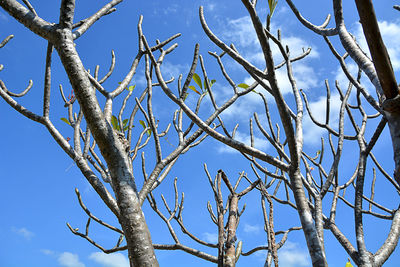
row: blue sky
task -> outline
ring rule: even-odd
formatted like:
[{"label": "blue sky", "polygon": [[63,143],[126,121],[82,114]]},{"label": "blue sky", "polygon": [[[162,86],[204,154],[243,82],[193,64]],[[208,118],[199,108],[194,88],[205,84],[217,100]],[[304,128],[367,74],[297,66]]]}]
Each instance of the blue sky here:
[{"label": "blue sky", "polygon": [[[73,189],[78,188],[86,205],[99,218],[117,226],[116,220],[100,200],[73,163],[52,139],[45,128],[25,118],[13,110],[1,98],[0,103],[0,120],[2,124],[0,135],[0,181],[1,185],[0,206],[2,214],[0,222],[0,267],[38,266],[95,267],[128,267],[126,252],[104,255],[85,240],[70,233],[65,223],[81,229],[85,228],[86,216],[79,206]],[[113,88],[127,72],[137,48],[136,25],[140,14],[144,15],[143,29],[148,41],[153,45],[156,39],[162,40],[178,32],[183,34],[177,41],[180,45],[165,61],[163,71],[166,78],[188,72],[195,43],[200,43],[200,51],[204,57],[209,77],[218,81],[213,87],[219,104],[229,96],[229,86],[224,80],[215,61],[206,51],[219,51],[203,33],[198,17],[198,7],[203,4],[208,25],[223,41],[235,43],[239,51],[256,65],[262,67],[260,52],[245,9],[240,1],[126,1],[119,5],[116,12],[101,19],[77,42],[77,47],[86,68],[94,69],[95,65],[100,64],[100,77],[108,70],[111,48],[116,52],[116,70],[105,86]],[[184,221],[188,228],[203,239],[213,243],[216,238],[216,229],[209,219],[206,207],[208,199],[213,203],[213,197],[202,165],[206,163],[212,177],[222,168],[231,179],[236,179],[239,172],[246,171],[251,179],[255,178],[247,162],[237,153],[208,138],[202,145],[181,156],[166,180],[154,193],[160,205],[162,193],[173,204],[173,178],[178,177],[179,190],[185,192]],[[318,118],[324,118],[324,79],[328,79],[333,89],[335,79],[345,86],[346,81],[335,60],[320,38],[298,24],[284,1],[280,1],[272,21],[272,30],[281,29],[284,43],[290,45],[293,56],[300,53],[302,47],[313,47],[309,57],[293,65],[299,87],[304,89]],[[0,40],[13,33],[16,37],[0,51],[0,61],[5,67],[0,76],[12,92],[21,92],[31,78],[35,85],[27,96],[19,99],[23,105],[36,112],[41,113],[43,80],[46,43],[14,21],[8,14],[0,9]],[[238,227],[238,238],[244,240],[244,250],[266,243],[259,196],[254,192],[241,201],[248,205]],[[396,74],[400,68],[400,13],[391,8],[397,1],[374,1],[384,40],[388,47]],[[240,126],[236,137],[240,140],[249,143],[248,118],[256,111],[262,115],[262,106],[255,94],[250,94],[226,111],[223,117],[229,128],[238,122]],[[71,89],[56,54],[54,54],[51,117],[55,124],[65,136],[71,136],[71,129],[59,119],[67,115],[58,91],[58,84],[63,84],[67,96]],[[292,232],[285,246],[280,252],[280,262],[283,267],[311,266],[302,232]],[[326,1],[295,1],[304,16],[319,25],[331,11],[331,4]],[[160,252],[157,253],[161,266],[212,266],[214,265],[181,252]],[[387,234],[389,224],[366,216],[366,243],[375,252]],[[173,241],[161,219],[145,203],[144,210],[154,243],[169,243]],[[155,92],[154,108],[162,128],[169,123],[176,108],[160,90]],[[275,231],[301,225],[295,212],[283,206],[275,205]],[[390,174],[393,168],[391,143],[386,130],[373,151]],[[326,243],[329,266],[344,266],[348,256],[327,231]],[[379,174],[375,198],[392,209],[397,207],[398,197]],[[354,245],[353,212],[342,203],[338,207],[338,224]],[[59,1],[32,1],[39,15],[48,21],[54,22],[58,20]],[[321,132],[305,118],[305,150],[311,153],[318,150]],[[362,37],[353,1],[345,1],[346,25],[356,37]],[[115,246],[118,236],[93,224],[91,237],[108,248]],[[340,172],[344,179],[352,174],[358,156],[351,145],[344,152]],[[103,6],[107,1],[96,1],[95,5],[77,0],[76,20],[85,18]],[[243,82],[250,83],[251,79],[231,60],[225,59],[227,70],[237,83]],[[263,264],[263,253],[239,259],[238,266],[259,266]],[[332,90],[332,122],[334,127],[339,106],[338,95]],[[132,83],[137,85],[136,91],[146,85],[142,65]],[[288,83],[284,72],[278,72],[279,81],[285,96],[290,97]],[[255,146],[269,152],[269,144],[257,132]],[[397,249],[385,266],[395,266],[400,260],[400,255]],[[259,12],[265,17],[267,10],[267,1],[259,1]],[[152,164],[151,149],[147,149],[146,156],[149,171]],[[211,109],[210,101],[206,101],[202,110],[204,117]],[[188,103],[194,103],[197,95],[190,93]],[[367,136],[371,136],[376,121],[371,123]],[[167,137],[173,143],[176,138],[172,130]],[[190,245],[190,240],[180,234],[183,243]],[[142,179],[138,170],[135,175],[140,186]],[[163,139],[165,150],[169,150],[167,141]],[[356,71],[354,65],[349,64],[351,71]],[[205,250],[215,255],[216,251]]]}]

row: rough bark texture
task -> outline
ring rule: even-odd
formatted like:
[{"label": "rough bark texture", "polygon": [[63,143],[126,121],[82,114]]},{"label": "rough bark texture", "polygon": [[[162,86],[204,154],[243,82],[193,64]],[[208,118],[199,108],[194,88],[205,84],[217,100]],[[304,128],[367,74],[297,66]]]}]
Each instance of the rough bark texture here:
[{"label": "rough bark texture", "polygon": [[57,34],[57,42],[55,46],[65,69],[87,122],[104,158],[107,162],[112,180],[112,184],[117,198],[117,202],[120,209],[120,215],[119,220],[124,231],[128,247],[130,262],[137,266],[158,266],[153,247],[149,231],[142,212],[140,203],[138,199],[137,190],[133,180],[133,176],[130,171],[128,158],[124,149],[111,127],[106,120],[96,98],[94,89],[91,85],[84,68],[74,47],[71,30],[67,29],[56,30]]},{"label": "rough bark texture", "polygon": [[[160,67],[166,55],[173,50],[176,44],[164,51],[162,42],[150,48],[141,29],[141,17],[138,24],[139,42],[139,51],[128,74],[120,85],[111,93],[103,89],[96,70],[93,78],[88,74],[75,48],[74,40],[84,34],[92,24],[104,15],[112,12],[112,8],[123,0],[113,0],[93,15],[80,23],[81,27],[74,25],[75,0],[61,0],[59,24],[49,23],[39,17],[28,1],[24,1],[28,9],[14,0],[0,0],[0,6],[30,30],[48,41],[46,62],[43,116],[39,116],[20,105],[13,98],[24,94],[11,94],[0,80],[0,95],[12,107],[25,116],[46,126],[49,132],[66,153],[71,157],[105,203],[117,217],[122,228],[116,231],[125,236],[127,246],[113,248],[107,252],[128,249],[130,266],[159,266],[153,248],[169,250],[178,249],[222,266],[234,267],[241,252],[241,241],[235,251],[236,231],[242,212],[238,213],[238,202],[242,196],[256,188],[266,196],[270,205],[269,220],[263,201],[263,209],[269,247],[256,247],[253,252],[262,249],[268,250],[266,265],[270,265],[273,259],[278,267],[277,250],[283,245],[289,232],[295,228],[303,230],[313,266],[328,266],[324,246],[324,229],[329,229],[358,266],[382,266],[397,246],[400,235],[400,207],[390,209],[376,204],[374,198],[375,174],[371,187],[371,197],[367,197],[364,191],[368,158],[375,162],[372,150],[386,123],[389,127],[393,146],[395,166],[394,178],[400,183],[400,98],[390,60],[380,34],[371,0],[355,0],[373,60],[369,59],[345,27],[341,0],[333,0],[336,28],[327,29],[329,18],[320,26],[315,26],[304,18],[291,1],[286,1],[302,24],[322,36],[337,59],[350,82],[383,117],[368,144],[365,134],[368,117],[359,100],[357,106],[350,106],[347,101],[351,91],[350,85],[345,97],[337,85],[341,98],[339,130],[334,130],[329,126],[330,89],[327,81],[326,123],[313,122],[328,132],[333,161],[330,170],[326,172],[322,163],[323,147],[315,157],[310,157],[303,149],[303,102],[293,74],[291,62],[306,56],[307,52],[296,59],[291,57],[289,48],[282,43],[280,33],[276,38],[261,21],[256,10],[257,1],[241,0],[249,14],[264,57],[266,69],[260,70],[241,56],[235,48],[224,43],[213,34],[206,24],[202,7],[199,12],[202,26],[209,38],[225,52],[220,55],[210,52],[218,61],[224,76],[233,89],[233,96],[218,108],[209,83],[205,86],[215,110],[205,121],[198,115],[202,94],[194,113],[186,104],[183,98],[193,77],[199,55],[199,49],[196,45],[193,63],[182,89],[180,76],[178,83],[179,97],[174,95],[162,76]],[[241,177],[233,187],[225,174],[220,170],[215,181],[210,183],[216,200],[217,217],[209,207],[210,216],[218,229],[218,244],[211,244],[203,241],[188,232],[182,221],[183,197],[180,205],[175,182],[175,207],[172,211],[163,199],[170,218],[165,217],[158,208],[152,192],[166,176],[180,154],[201,142],[192,143],[204,132],[221,142],[238,150],[251,162],[257,181],[253,182],[246,178],[251,185],[240,193],[235,193]],[[136,187],[129,150],[132,132],[128,131],[128,143],[124,134],[110,125],[113,101],[130,83],[142,56],[146,58],[146,74],[147,86],[137,104],[146,118],[155,146],[156,165],[149,177],[144,169],[145,183],[139,193]],[[234,138],[225,127],[220,114],[241,97],[254,90],[258,86],[262,86],[265,94],[271,94],[279,114],[278,121],[284,132],[280,138],[279,129],[274,133],[265,95],[258,93],[264,101],[270,132],[265,130],[255,114],[255,119],[261,132],[277,151],[276,156],[255,148],[252,119],[250,123],[251,146],[244,144]],[[59,55],[80,106],[79,123],[74,125],[74,145],[70,145],[51,123],[50,116],[51,61],[53,46]],[[152,107],[153,69],[163,90],[182,110],[175,113],[174,125],[179,137],[179,145],[171,154],[163,158],[159,137],[164,136],[158,130]],[[375,254],[369,252],[364,239],[364,218],[367,214],[393,221],[390,231],[385,241]],[[302,227],[293,227],[285,232],[281,242],[275,244],[272,199],[285,204],[297,210]],[[146,198],[151,206],[167,225],[175,244],[163,245],[153,244],[141,207]],[[339,165],[344,139],[358,141],[360,157],[353,176],[342,186],[339,182]],[[354,211],[354,219],[356,246],[352,245],[336,224],[335,219],[338,199],[346,202]],[[110,181],[116,197],[112,196],[90,168],[88,161],[89,138],[92,134],[107,166],[97,170],[106,182]],[[224,69],[221,58],[224,53],[236,60],[255,81],[251,86],[236,85]],[[175,220],[186,234],[196,242],[219,250],[217,258],[181,244],[170,221]],[[360,68],[359,77],[355,78],[348,72],[344,58],[335,49],[327,36],[338,35],[343,47]],[[285,65],[295,102],[285,99],[276,70]],[[376,89],[378,97],[374,99],[360,83],[361,71],[366,74]],[[85,149],[81,150],[80,123],[84,117],[88,126],[86,132]],[[348,116],[356,134],[352,136],[344,135],[344,116]],[[271,49],[272,44],[277,46],[284,60],[281,64],[275,65]],[[230,191],[227,209],[224,208],[221,186],[222,179]],[[355,184],[354,203],[350,203],[344,196],[347,187]],[[333,198],[329,216],[323,212],[326,208],[324,197],[331,194]],[[96,95],[96,89],[106,97],[106,107],[101,110]],[[279,181],[274,193],[269,196],[267,189],[273,185],[274,181],[267,183],[267,176]],[[183,111],[192,122],[187,130],[182,129]],[[281,182],[286,191],[286,200],[279,199],[277,193]],[[318,169],[321,180],[319,185],[311,171],[314,167]],[[381,171],[399,193],[400,188],[389,175]],[[205,81],[209,81],[201,55],[200,61]],[[353,115],[353,110],[361,112],[360,126]],[[255,169],[265,173],[266,180],[264,185]],[[210,125],[218,119],[223,133]],[[126,103],[126,97],[117,122],[122,126],[122,113]],[[140,105],[147,93],[147,111]],[[152,52],[159,49],[162,54],[157,60]],[[380,214],[371,209],[372,205],[388,214]],[[188,137],[195,123],[200,127]],[[275,174],[268,171],[269,164],[276,168]],[[369,210],[363,209],[364,201],[369,201]],[[305,94],[303,94],[307,110],[311,116]],[[67,102],[63,94],[64,100],[72,113],[72,104]],[[228,221],[225,226],[224,217],[228,208]],[[331,137],[337,138],[336,151]],[[128,126],[133,127],[133,114]],[[10,38],[0,43],[0,49]],[[71,228],[73,233],[86,237]],[[292,192],[296,203],[290,200]],[[165,44],[176,38],[172,36]],[[145,128],[140,138],[145,135]]]},{"label": "rough bark texture", "polygon": [[229,203],[229,211],[227,233],[227,239],[225,247],[224,263],[223,266],[226,267],[234,267],[236,263],[235,249],[236,235],[236,230],[238,223],[238,196],[234,194],[230,196]]},{"label": "rough bark texture", "polygon": [[127,242],[131,265],[140,266],[158,266],[155,256],[150,235],[141,208],[132,174],[129,168],[129,161],[122,145],[106,120],[102,111],[97,101],[95,90],[92,86],[85,69],[75,49],[73,40],[72,29],[72,25],[75,5],[75,1],[64,0],[61,4],[60,17],[60,22],[57,26],[50,24],[34,14],[15,1],[8,0],[1,0],[0,4],[3,8],[24,25],[31,30],[42,37],[47,39],[53,44],[59,55],[87,122],[103,156],[107,163],[112,180],[112,184],[117,198],[117,202],[119,209],[119,214],[116,208],[113,208],[114,213],[118,214],[118,218],[124,231]]}]

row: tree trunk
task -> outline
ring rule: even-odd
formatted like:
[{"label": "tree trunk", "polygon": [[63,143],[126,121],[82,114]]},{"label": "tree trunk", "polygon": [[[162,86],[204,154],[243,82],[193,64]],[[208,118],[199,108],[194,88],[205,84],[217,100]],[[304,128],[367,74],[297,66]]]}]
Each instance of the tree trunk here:
[{"label": "tree trunk", "polygon": [[223,266],[226,267],[235,267],[236,261],[236,252],[235,248],[236,236],[236,230],[238,223],[238,202],[239,198],[236,194],[232,194],[229,200],[229,209],[228,224],[227,235],[226,248],[224,256],[224,261]]},{"label": "tree trunk", "polygon": [[84,114],[86,121],[90,128],[109,169],[112,181],[112,186],[115,193],[120,212],[119,221],[124,232],[128,248],[130,266],[158,266],[151,240],[150,234],[141,208],[132,174],[129,167],[129,160],[120,142],[109,124],[106,120],[95,95],[95,90],[91,85],[79,56],[74,46],[71,29],[61,29],[56,32],[54,45],[59,55],[81,108]]}]

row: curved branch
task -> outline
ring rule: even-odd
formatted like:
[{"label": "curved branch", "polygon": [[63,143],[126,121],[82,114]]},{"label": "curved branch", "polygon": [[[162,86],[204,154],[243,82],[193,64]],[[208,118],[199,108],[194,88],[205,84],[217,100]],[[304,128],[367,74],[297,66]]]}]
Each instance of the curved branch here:
[{"label": "curved branch", "polygon": [[108,79],[113,72],[115,67],[115,54],[113,50],[111,52],[111,64],[109,70],[105,76],[100,80],[99,81],[100,85],[101,84]]},{"label": "curved branch", "polygon": [[[9,96],[8,91],[3,82],[3,81],[0,80],[0,95],[10,106],[23,115],[28,118],[39,123],[44,124],[44,117],[37,115],[21,105],[19,103]],[[27,91],[26,89],[23,93]]]},{"label": "curved branch", "polygon": [[326,27],[329,23],[331,16],[329,13],[326,18],[322,25],[318,26],[315,25],[310,22],[303,17],[291,0],[286,0],[286,1],[299,21],[306,27],[316,33],[323,36],[331,36],[339,34],[337,28],[329,28],[327,29]]},{"label": "curved branch", "polygon": [[14,36],[15,35],[10,35],[6,37],[0,44],[0,48],[4,47]]},{"label": "curved branch", "polygon": [[84,204],[81,197],[79,190],[76,188],[75,187],[75,192],[77,196],[79,203],[81,207],[89,217],[98,223],[118,233],[123,234],[123,231],[115,227],[104,222],[93,215],[90,211]]},{"label": "curved branch", "polygon": [[109,2],[98,11],[90,17],[87,19],[85,21],[73,34],[73,39],[77,39],[78,38],[83,34],[98,20],[103,16],[109,14],[109,11],[115,6],[124,0],[114,0],[110,2]]},{"label": "curved branch", "polygon": [[14,93],[9,91],[5,85],[3,81],[0,80],[0,87],[2,87],[5,93],[10,96],[17,97],[21,97],[25,95],[29,92],[33,85],[33,81],[31,80],[29,80],[28,86],[20,93]]},{"label": "curved branch", "polygon": [[218,38],[209,28],[205,20],[204,15],[203,7],[201,5],[199,8],[199,15],[202,27],[205,32],[210,39],[212,41],[219,47],[224,51],[229,54],[232,58],[240,64],[247,69],[251,70],[254,73],[260,77],[265,78],[267,78],[265,73],[260,70],[253,65],[242,57],[233,49],[228,46],[219,39]]}]

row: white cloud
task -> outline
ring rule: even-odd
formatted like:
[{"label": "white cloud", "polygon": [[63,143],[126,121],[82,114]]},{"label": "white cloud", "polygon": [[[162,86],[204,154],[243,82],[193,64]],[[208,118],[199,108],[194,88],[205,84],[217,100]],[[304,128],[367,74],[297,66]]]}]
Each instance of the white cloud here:
[{"label": "white cloud", "polygon": [[17,234],[23,237],[28,240],[30,240],[35,234],[27,229],[27,228],[24,227],[20,228],[12,227],[11,230]]},{"label": "white cloud", "polygon": [[[226,26],[225,25],[221,35],[226,42],[229,43],[233,42],[245,58],[254,63],[264,63],[264,56],[260,47],[257,36],[249,16],[245,16],[237,19],[228,20]],[[313,47],[313,49],[307,58],[318,58],[319,54],[317,49],[305,40],[299,37],[293,36],[287,32],[282,35],[282,43],[284,47],[289,46],[291,57],[303,54],[303,49],[307,49],[309,47]],[[271,42],[271,46],[272,52],[275,62],[282,60],[282,57],[279,48]],[[281,25],[272,24],[271,28],[276,29],[281,28]]]},{"label": "white cloud", "polygon": [[174,4],[170,5],[166,8],[164,8],[162,9],[164,14],[167,15],[169,15],[177,13],[179,9],[179,6],[177,4]]},{"label": "white cloud", "polygon": [[222,36],[229,42],[233,42],[236,46],[244,48],[253,46],[257,45],[257,37],[249,16],[245,16],[237,19],[228,20],[227,25],[224,25],[224,30]]},{"label": "white cloud", "polygon": [[187,73],[189,70],[189,66],[187,65],[175,64],[171,63],[168,61],[164,61],[161,66],[161,73],[162,73],[165,80],[169,80],[172,77],[178,78],[180,74]]},{"label": "white cloud", "polygon": [[298,88],[306,90],[310,88],[318,86],[319,84],[316,73],[315,72],[313,68],[306,64],[295,63],[294,62],[292,66],[293,70],[293,74]]},{"label": "white cloud", "polygon": [[[303,127],[304,131],[303,135],[304,143],[307,144],[314,145],[320,143],[320,137],[327,131],[324,129],[319,127],[312,122],[310,118],[308,113],[304,116]],[[318,100],[309,103],[310,109],[312,113],[314,118],[320,123],[324,124],[326,120],[326,96],[318,97]],[[330,100],[330,109],[329,124],[331,128],[336,129],[338,128],[339,114],[341,104],[340,97],[338,93],[331,95]]]},{"label": "white cloud", "polygon": [[129,262],[127,258],[127,257],[120,253],[107,254],[100,252],[96,252],[91,254],[90,253],[89,259],[93,260],[94,261],[105,267],[129,267]]},{"label": "white cloud", "polygon": [[252,225],[245,223],[244,226],[244,232],[252,234],[256,234],[260,232],[261,228],[259,225]]},{"label": "white cloud", "polygon": [[287,241],[282,248],[278,251],[278,255],[279,261],[281,267],[294,267],[307,266],[311,266],[309,255],[306,249],[299,248],[299,246],[297,243],[293,243],[289,241]]},{"label": "white cloud", "polygon": [[216,5],[215,3],[208,3],[206,6],[207,10],[209,11],[213,11],[215,9]]},{"label": "white cloud", "polygon": [[[326,131],[326,130],[315,125],[311,120],[307,111],[303,122],[304,136],[304,143],[312,145],[320,144],[320,138]],[[329,126],[333,129],[338,130],[339,114],[341,103],[340,96],[335,87],[334,82],[329,85],[331,90],[330,103]],[[315,119],[320,123],[324,124],[326,120],[326,95],[324,95],[311,102],[308,97],[310,109]],[[334,80],[338,81],[339,87],[345,95],[349,85],[349,81],[339,65],[337,69],[334,73],[335,75]],[[353,77],[357,77],[358,67],[354,62],[347,64],[347,69]],[[372,86],[365,74],[361,79],[361,83],[367,90],[372,89]],[[348,103],[354,102],[356,90],[353,87]]]},{"label": "white cloud", "polygon": [[[233,118],[237,120],[247,121],[255,112],[260,113],[264,112],[264,104],[261,97],[257,94],[251,92],[239,98],[234,104],[224,111],[223,116],[225,118]],[[293,66],[293,72],[296,79],[297,88],[302,89],[306,91],[310,88],[314,87],[318,85],[317,75],[315,74],[313,69],[305,64],[297,64]],[[281,69],[276,72],[276,75],[282,95],[292,94],[292,88],[285,69]],[[231,92],[231,89],[227,88],[223,88],[224,92],[221,90],[216,90],[215,96],[219,103],[224,99],[226,99],[226,92]],[[257,86],[254,91],[263,92],[269,102],[273,100],[272,96],[259,86]],[[243,81],[250,86],[254,81],[250,76]]]},{"label": "white cloud", "polygon": [[76,254],[75,254],[68,252],[62,252],[58,258],[58,261],[61,266],[70,267],[86,267],[84,266],[86,265],[79,261],[79,256]]},{"label": "white cloud", "polygon": [[[292,65],[292,72],[298,89],[302,89],[306,91],[311,88],[318,86],[318,81],[317,76],[313,68],[307,64],[299,62],[297,62]],[[286,68],[284,67],[276,71],[276,76],[278,83],[278,85],[281,91],[282,95],[292,94],[293,90],[287,74]]]},{"label": "white cloud", "polygon": [[[265,262],[268,254],[266,250],[260,250],[258,251],[257,251],[253,254],[257,259],[258,260],[264,262]],[[266,243],[265,245],[267,245]]]},{"label": "white cloud", "polygon": [[[227,43],[234,43],[243,57],[247,59],[254,64],[262,67],[266,64],[252,24],[250,18],[247,16],[236,19],[227,21],[226,26],[220,34]],[[309,58],[319,58],[318,50],[314,48],[306,58],[300,61],[292,62],[292,68],[293,74],[298,88],[306,90],[320,85],[316,72],[310,63]],[[254,112],[263,108],[263,104],[261,99],[257,94],[250,93],[245,96],[241,97],[238,101],[224,112],[222,116],[233,117],[237,120],[248,119]],[[303,48],[307,48],[312,45],[305,40],[286,32],[281,39],[284,46],[289,45],[291,56],[296,56],[303,53]],[[285,66],[276,71],[277,81],[283,95],[292,94],[292,88],[287,75],[286,67]],[[281,63],[282,57],[278,47],[271,42],[272,53],[276,64]],[[243,82],[250,85],[255,81],[249,75]],[[220,102],[220,96],[226,97],[226,95],[216,93],[217,102]],[[262,92],[266,92],[261,87],[257,87],[255,91]],[[271,94],[265,93],[268,99],[272,99]],[[280,25],[273,25],[273,28],[280,28]],[[237,64],[228,64],[228,66],[237,66]],[[238,83],[243,81],[234,81]]]},{"label": "white cloud", "polygon": [[[335,80],[337,80],[342,91],[346,90],[349,84],[349,79],[348,81],[347,77],[342,70],[343,69],[339,66],[336,72]],[[350,74],[355,78],[357,77],[358,70],[358,66],[353,62],[352,62],[348,64],[347,63],[347,68]],[[364,82],[363,84],[365,84]]]},{"label": "white cloud", "polygon": [[54,251],[47,249],[41,249],[41,252],[46,255],[53,255],[56,253]]},{"label": "white cloud", "polygon": [[206,242],[213,243],[217,243],[218,241],[218,235],[217,233],[213,233],[205,232],[204,234],[203,232],[203,237]]},{"label": "white cloud", "polygon": [[290,54],[293,56],[299,55],[303,53],[303,49],[308,49],[309,47],[313,47],[308,57],[309,58],[317,58],[319,57],[319,53],[317,48],[310,43],[309,43],[305,40],[298,37],[292,35],[287,37],[283,36],[282,41],[282,42],[284,46],[288,46],[290,50]]},{"label": "white cloud", "polygon": [[[259,111],[263,106],[262,98],[257,94],[252,92],[240,97],[236,102],[223,112],[223,117],[232,118],[236,120],[248,121],[249,117],[252,116],[255,111]],[[246,79],[244,82],[249,85],[252,83],[250,79]],[[223,94],[219,93],[214,95],[218,99]],[[225,96],[216,102],[221,102],[222,99],[226,100]],[[257,87],[256,90],[260,90]]]},{"label": "white cloud", "polygon": [[[323,86],[316,70],[314,69],[312,60],[319,58],[320,54],[315,45],[300,36],[296,36],[287,25],[280,25],[272,23],[271,29],[285,28],[282,35],[282,44],[289,47],[291,57],[297,56],[303,53],[306,48],[313,47],[311,53],[304,59],[292,63],[292,70],[296,83],[298,89],[302,89],[306,92],[313,88],[319,87]],[[219,36],[228,43],[234,43],[240,53],[245,58],[260,68],[265,67],[265,61],[253,26],[250,17],[247,16],[236,19],[228,20],[223,30],[220,30]],[[224,112],[222,116],[227,122],[231,119],[248,123],[248,119],[257,111],[260,115],[264,110],[262,98],[256,94],[250,93],[241,98]],[[314,125],[306,114],[305,116],[304,127],[304,134],[305,142],[319,143],[319,138],[323,131]],[[276,71],[276,76],[281,92],[285,98],[292,94],[292,87],[287,74],[286,65]],[[320,120],[321,115],[325,116],[324,110],[325,98],[322,97],[310,103],[312,109]],[[340,105],[339,97],[335,95],[331,97],[332,101],[331,106],[331,122],[337,124],[337,116]],[[280,51],[276,45],[271,42],[272,53],[276,64],[280,63],[282,59]],[[268,144],[264,137],[255,140],[259,148],[266,148]],[[237,137],[238,140],[248,144],[250,136],[247,134],[240,133]],[[257,87],[255,91],[263,92],[269,102],[273,102],[272,96],[261,87]],[[233,152],[234,150],[225,146],[220,146],[218,152]],[[222,98],[227,98],[226,94],[217,92],[216,97],[218,103],[220,103]],[[243,82],[250,85],[255,81],[249,75]],[[340,82],[348,81],[341,73]],[[229,64],[230,67],[235,64]],[[239,83],[242,81],[234,81]]]},{"label": "white cloud", "polygon": [[132,83],[133,84],[137,85],[138,86],[147,86],[147,81],[145,75],[143,71],[139,70],[135,75],[133,78]]},{"label": "white cloud", "polygon": [[44,255],[57,259],[58,262],[60,266],[71,267],[85,267],[85,264],[83,263],[79,260],[79,256],[70,252],[62,252],[62,253],[48,249],[42,249],[40,250]]}]

